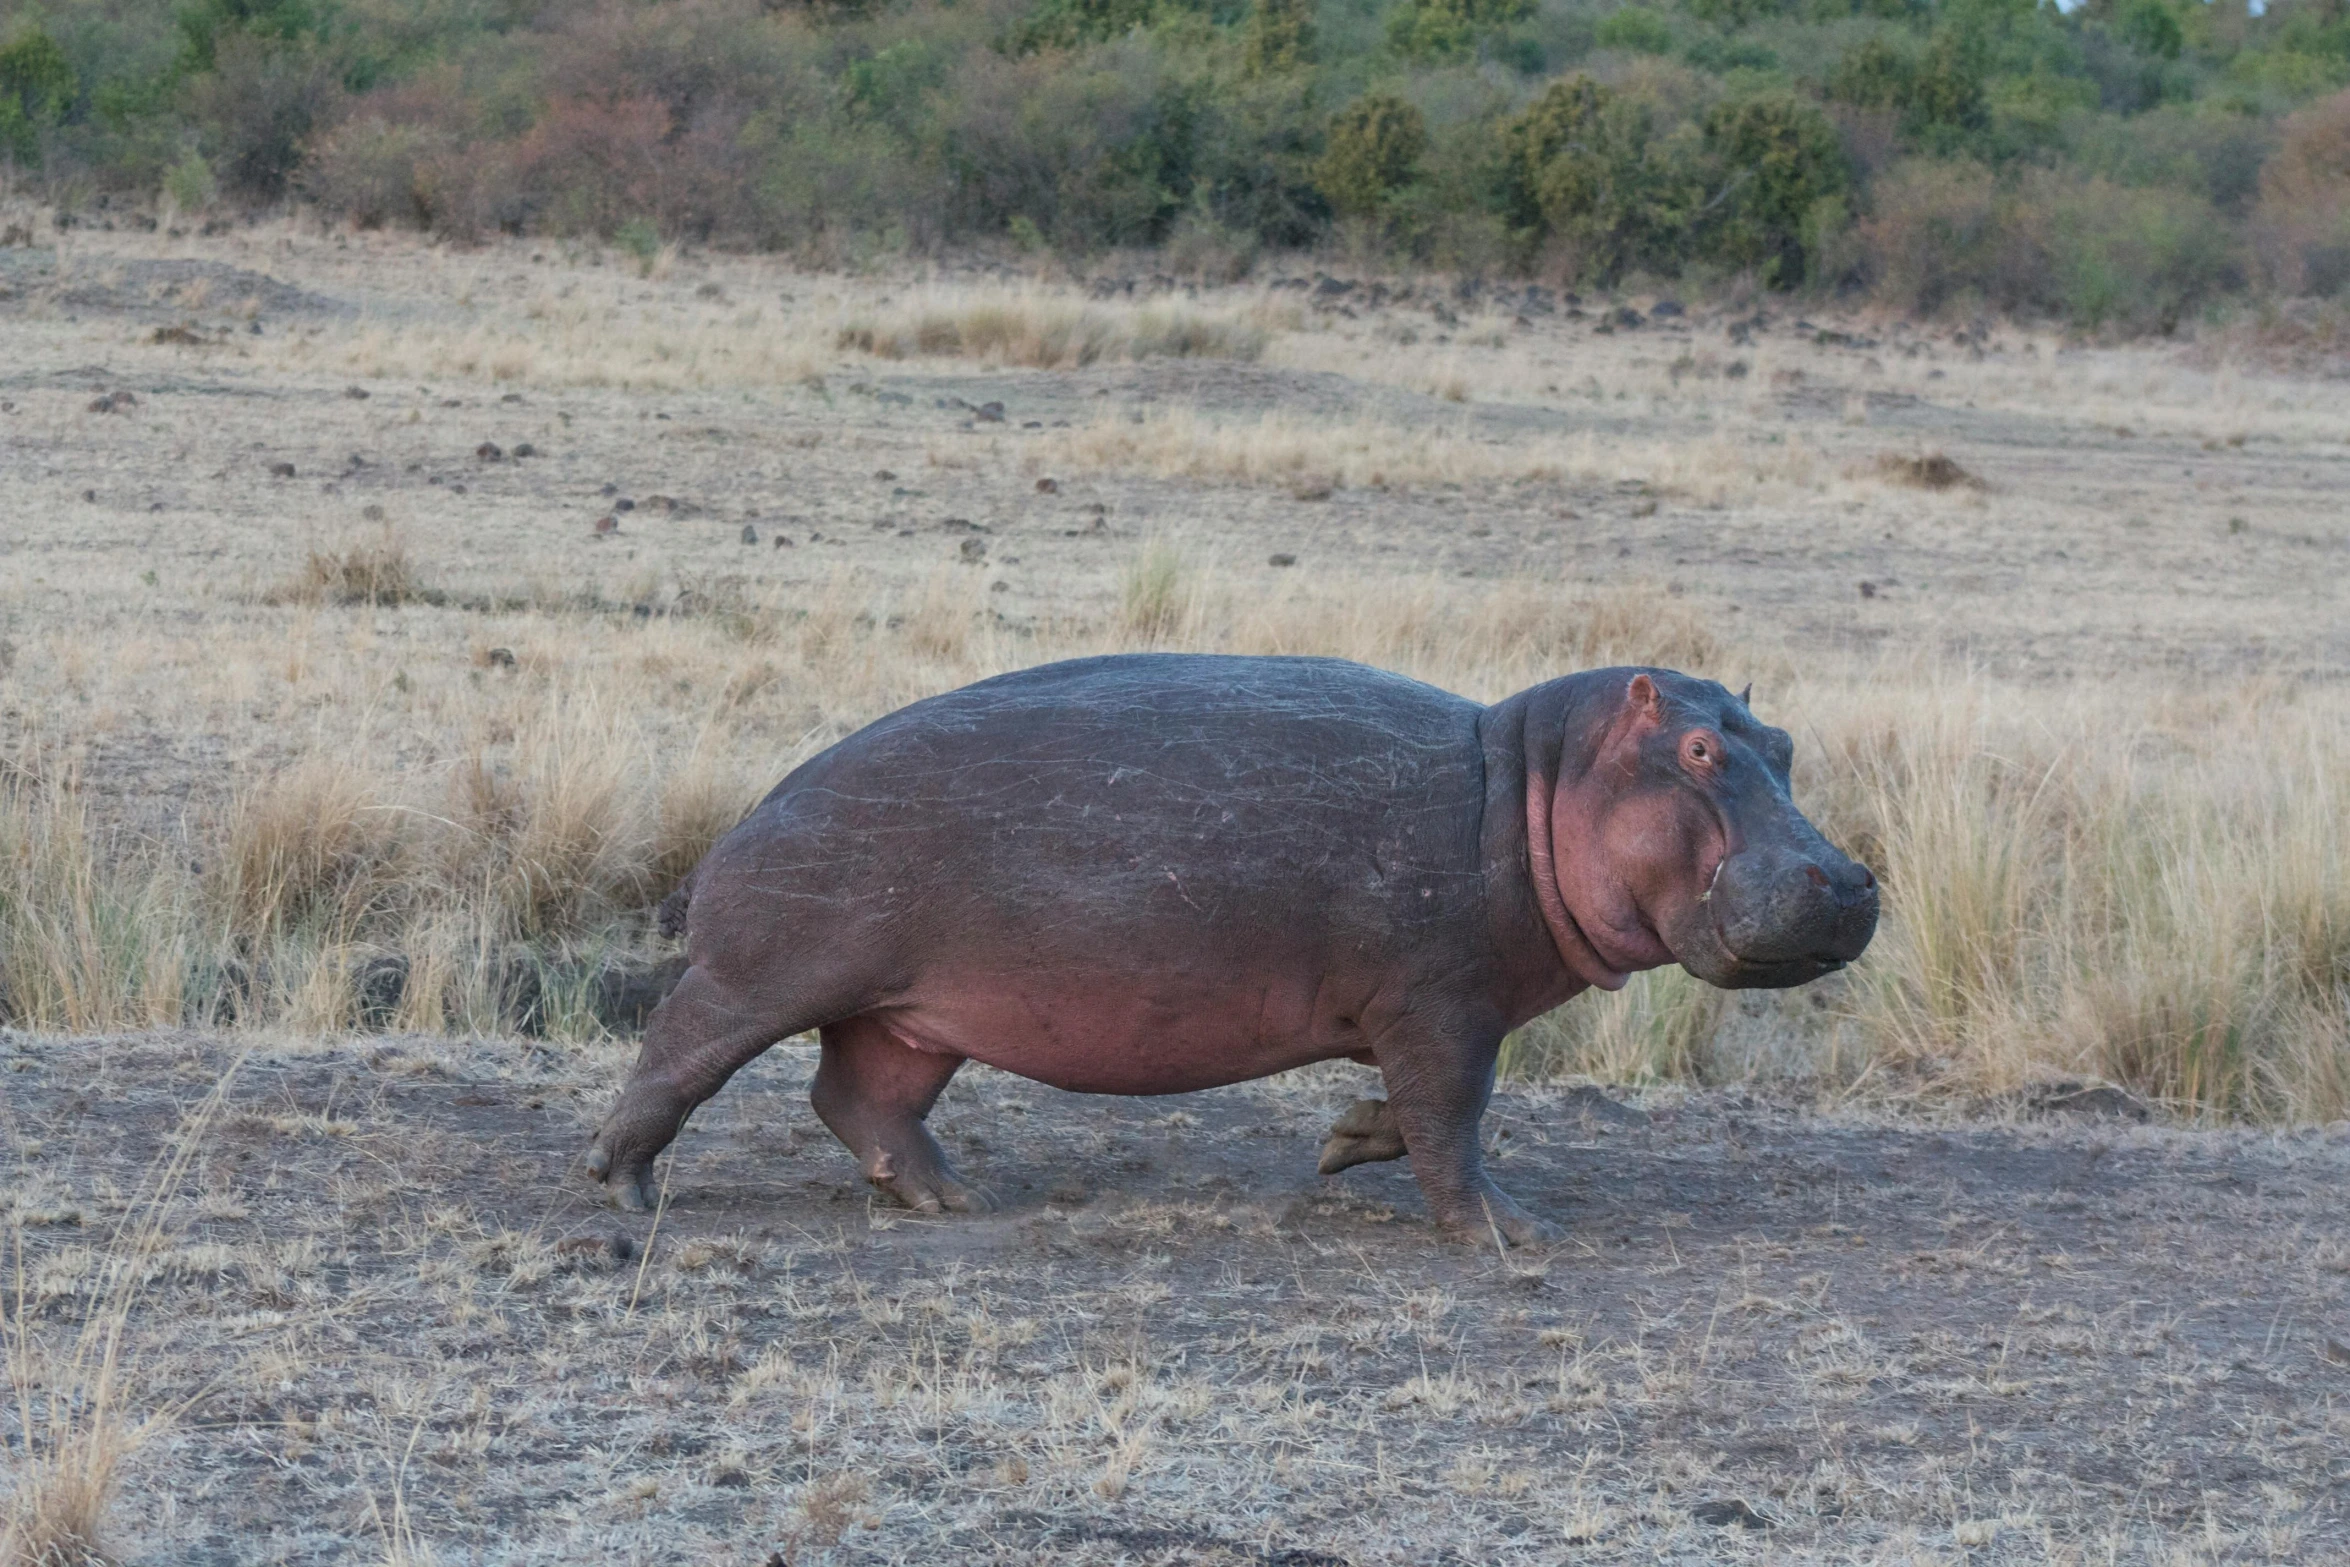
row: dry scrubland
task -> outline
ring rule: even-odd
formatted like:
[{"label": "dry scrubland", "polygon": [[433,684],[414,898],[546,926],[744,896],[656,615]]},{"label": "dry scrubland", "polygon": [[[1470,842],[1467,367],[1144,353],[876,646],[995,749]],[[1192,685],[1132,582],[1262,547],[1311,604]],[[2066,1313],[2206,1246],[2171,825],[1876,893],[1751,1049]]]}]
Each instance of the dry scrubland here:
[{"label": "dry scrubland", "polygon": [[[2271,375],[2227,345],[2087,350],[2028,332],[1404,285],[1165,291],[1144,278],[820,277],[753,260],[503,245],[469,252],[287,225],[205,239],[42,230],[0,256],[0,972],[6,984],[15,1555],[27,1561],[111,1479],[115,1544],[152,1560],[931,1559],[942,1530],[972,1559],[1355,1562],[1595,1559],[2290,1560],[2347,1548],[2338,1501],[2342,1118],[2350,1114],[2350,719],[2343,523],[2350,385]],[[1352,1068],[1094,1119],[1004,1078],[968,1073],[940,1113],[951,1145],[1016,1199],[1003,1219],[941,1229],[870,1206],[792,1093],[805,1063],[779,1054],[695,1122],[659,1233],[599,1217],[559,1181],[626,1052],[612,1031],[662,957],[647,912],[708,842],[795,760],[912,697],[1028,662],[1127,646],[1344,654],[1486,698],[1595,662],[1659,661],[1740,684],[1799,740],[1798,798],[1888,886],[1884,933],[1851,974],[1788,996],[1720,996],[1667,972],[1571,1007],[1511,1042],[1503,1175],[1577,1233],[1554,1257],[1503,1261],[1439,1248],[1399,1170],[1311,1182],[1311,1136],[1362,1082]],[[2055,1082],[2124,1083],[2165,1123],[2115,1132],[2031,1120]],[[1654,1120],[1626,1126],[1558,1083],[1631,1084]],[[1771,1528],[1707,1525],[1691,1507],[1731,1498]]]}]

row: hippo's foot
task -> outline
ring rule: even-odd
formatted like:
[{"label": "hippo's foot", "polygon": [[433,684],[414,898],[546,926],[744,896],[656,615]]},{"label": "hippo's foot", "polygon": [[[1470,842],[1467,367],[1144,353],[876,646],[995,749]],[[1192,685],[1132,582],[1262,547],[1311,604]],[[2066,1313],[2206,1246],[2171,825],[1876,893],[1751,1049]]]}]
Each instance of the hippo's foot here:
[{"label": "hippo's foot", "polygon": [[686,1113],[667,1094],[648,1086],[645,1079],[633,1078],[596,1135],[585,1158],[585,1170],[603,1187],[607,1202],[625,1211],[642,1212],[652,1208],[656,1199],[652,1171],[654,1159],[674,1139]]},{"label": "hippo's foot", "polygon": [[964,1058],[911,1046],[873,1019],[854,1018],[823,1028],[821,1060],[810,1098],[819,1116],[856,1157],[869,1182],[919,1213],[985,1213],[996,1207],[989,1193],[958,1178],[923,1120]]},{"label": "hippo's foot", "polygon": [[[935,1150],[902,1160],[883,1148],[861,1159],[868,1181],[916,1212],[934,1215],[944,1213],[983,1214],[994,1211],[998,1204],[986,1189],[960,1180]],[[925,1130],[917,1126],[925,1142],[932,1141]]]},{"label": "hippo's foot", "polygon": [[1458,1239],[1483,1246],[1498,1243],[1505,1247],[1523,1247],[1554,1243],[1562,1237],[1559,1228],[1528,1213],[1507,1195],[1489,1182],[1466,1204],[1454,1204],[1437,1216],[1446,1230]]},{"label": "hippo's foot", "polygon": [[1396,1160],[1407,1152],[1401,1131],[1388,1100],[1362,1099],[1353,1102],[1335,1123],[1319,1154],[1318,1172],[1330,1176],[1358,1164]]}]

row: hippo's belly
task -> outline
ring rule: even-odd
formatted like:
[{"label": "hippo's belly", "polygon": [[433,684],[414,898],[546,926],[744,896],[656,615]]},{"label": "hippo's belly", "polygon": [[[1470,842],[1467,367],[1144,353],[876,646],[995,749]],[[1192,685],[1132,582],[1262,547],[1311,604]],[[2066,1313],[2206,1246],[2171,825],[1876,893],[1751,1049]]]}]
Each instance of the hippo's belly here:
[{"label": "hippo's belly", "polygon": [[976,971],[930,976],[906,1000],[865,1013],[913,1048],[959,1055],[1068,1091],[1144,1095],[1186,1092],[1244,1081],[1365,1049],[1358,999],[1322,976],[1215,976],[1082,972],[1047,975]]}]

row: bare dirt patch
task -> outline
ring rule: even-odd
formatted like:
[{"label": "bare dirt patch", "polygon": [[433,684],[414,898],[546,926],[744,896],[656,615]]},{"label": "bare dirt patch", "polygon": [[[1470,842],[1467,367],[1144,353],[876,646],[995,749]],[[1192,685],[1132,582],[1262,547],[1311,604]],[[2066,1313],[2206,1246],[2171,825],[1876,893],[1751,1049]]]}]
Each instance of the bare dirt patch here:
[{"label": "bare dirt patch", "polygon": [[[876,1200],[805,1106],[806,1052],[787,1046],[751,1068],[688,1129],[658,1224],[602,1211],[567,1173],[604,1093],[593,1056],[404,1036],[362,1045],[252,1051],[173,1204],[129,1325],[139,1399],[190,1404],[181,1423],[134,1454],[112,1527],[132,1561],[341,1561],[398,1507],[412,1538],[448,1558],[845,1562],[1458,1563],[1658,1560],[2318,1560],[2350,1549],[2336,1469],[2343,1442],[2346,1137],[2193,1131],[2069,1115],[1965,1125],[1810,1111],[1736,1091],[1656,1091],[1636,1108],[1559,1091],[1505,1092],[1486,1126],[1499,1178],[1570,1232],[1556,1249],[1506,1258],[1441,1241],[1397,1165],[1315,1178],[1315,1144],[1366,1075],[1343,1069],[1167,1100],[1078,1099],[983,1070],[960,1077],[933,1119],[944,1141],[1006,1204],[989,1219],[925,1222]],[[162,1141],[241,1046],[197,1034],[76,1041],[7,1038],[10,1225],[34,1333],[63,1333],[86,1308],[92,1255]]]}]

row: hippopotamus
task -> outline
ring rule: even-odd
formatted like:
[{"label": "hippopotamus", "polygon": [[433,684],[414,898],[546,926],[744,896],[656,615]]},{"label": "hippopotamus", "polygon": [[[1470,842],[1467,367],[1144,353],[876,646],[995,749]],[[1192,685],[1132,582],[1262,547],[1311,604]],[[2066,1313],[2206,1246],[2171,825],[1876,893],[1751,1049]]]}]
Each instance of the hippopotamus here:
[{"label": "hippopotamus", "polygon": [[1659,668],[1608,668],[1559,677],[1488,706],[1373,667],[1327,658],[1130,654],[1044,664],[919,701],[874,722],[796,768],[708,853],[664,911],[682,923],[688,967],[662,1005],[585,1163],[620,1207],[647,1207],[650,1164],[733,1072],[778,1042],[814,1029],[821,1044],[811,1103],[875,1186],[921,1212],[984,1212],[993,1199],[958,1175],[924,1121],[944,1087],[968,1059],[1083,1094],[1156,1095],[1208,1089],[1337,1058],[1376,1067],[1387,1097],[1354,1104],[1323,1147],[1322,1170],[1407,1156],[1432,1217],[1446,1228],[1521,1244],[1553,1234],[1487,1178],[1478,1134],[1505,1035],[1580,993],[1674,961],[1716,987],[1792,987],[1860,957],[1878,919],[1875,877],[1826,841],[1790,799],[1791,740],[1720,684]]}]

